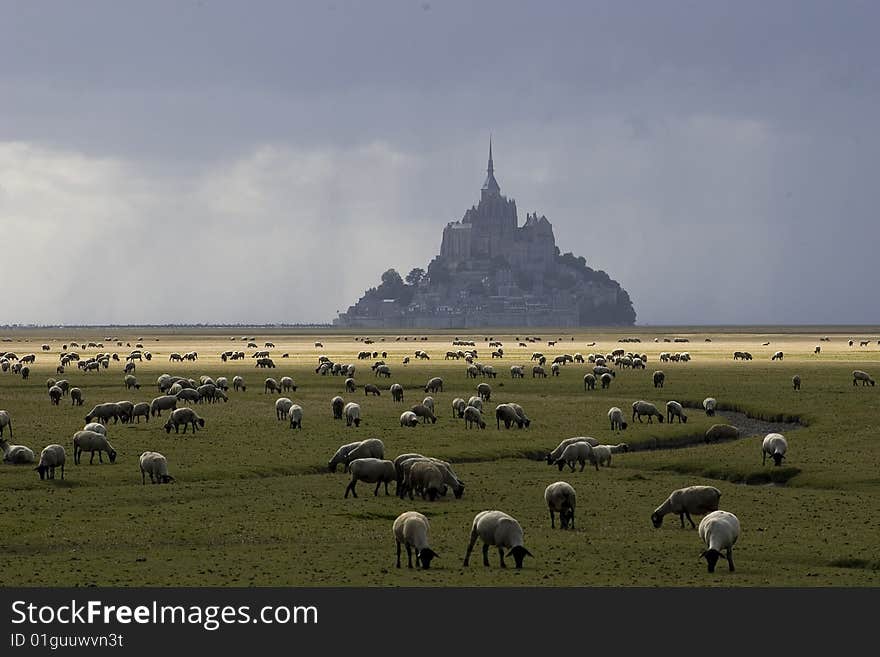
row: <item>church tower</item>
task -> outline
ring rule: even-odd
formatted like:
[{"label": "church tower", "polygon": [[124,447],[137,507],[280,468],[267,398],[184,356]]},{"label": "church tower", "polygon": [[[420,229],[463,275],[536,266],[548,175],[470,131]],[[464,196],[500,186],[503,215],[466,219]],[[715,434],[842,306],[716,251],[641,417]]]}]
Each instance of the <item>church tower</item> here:
[{"label": "church tower", "polygon": [[492,151],[492,142],[490,136],[489,149],[489,155],[487,171],[487,176],[481,190],[481,199],[484,200],[488,197],[496,196],[500,196],[500,187],[494,176],[494,169]]}]

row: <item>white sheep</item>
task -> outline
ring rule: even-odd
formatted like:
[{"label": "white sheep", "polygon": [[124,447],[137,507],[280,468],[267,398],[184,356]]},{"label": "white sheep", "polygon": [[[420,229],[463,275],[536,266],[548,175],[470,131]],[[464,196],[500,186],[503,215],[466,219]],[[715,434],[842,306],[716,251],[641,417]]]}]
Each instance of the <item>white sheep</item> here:
[{"label": "white sheep", "polygon": [[333,419],[342,419],[343,413],[344,403],[345,405],[344,399],[340,396],[334,396],[331,400],[331,407],[333,414]]},{"label": "white sheep", "polygon": [[348,472],[350,462],[359,458],[371,458],[384,459],[384,445],[380,439],[367,439],[362,441],[347,444],[340,447],[328,464],[328,468],[330,472],[335,472],[338,464],[344,464],[344,472]]},{"label": "white sheep", "polygon": [[405,427],[413,427],[418,426],[419,422],[419,418],[414,412],[410,411],[404,411],[400,416],[400,426]]},{"label": "white sheep", "polygon": [[587,461],[590,461],[593,448],[591,444],[581,440],[569,444],[565,447],[560,456],[556,459],[555,463],[561,472],[565,464],[568,465],[573,473],[575,469],[575,463],[580,463],[581,466],[580,471],[584,470]]},{"label": "white sheep", "polygon": [[400,569],[401,545],[406,547],[408,559],[408,567],[412,569],[412,550],[416,551],[416,565],[428,570],[432,559],[439,556],[429,546],[428,535],[431,528],[428,519],[421,513],[414,511],[408,511],[399,515],[393,523],[392,529],[396,542],[397,556],[396,567]]},{"label": "white sheep", "polygon": [[367,483],[375,483],[374,497],[378,495],[380,486],[384,483],[386,496],[388,493],[388,484],[396,479],[395,464],[391,461],[378,458],[358,458],[350,461],[349,468],[351,475],[351,480],[346,488],[344,498],[348,497],[349,492],[357,498],[355,487],[358,481],[363,481]]},{"label": "white sheep", "polygon": [[35,469],[39,474],[41,480],[55,478],[55,469],[60,466],[61,472],[61,479],[64,480],[64,469],[66,458],[66,454],[63,446],[56,444],[50,444],[41,451],[40,457],[38,465]]},{"label": "white sheep", "polygon": [[293,401],[285,397],[276,399],[275,405],[276,419],[280,421],[287,418],[289,410],[293,405]]},{"label": "white sheep", "polygon": [[610,421],[612,431],[617,430],[625,430],[628,425],[624,419],[622,410],[618,407],[612,407],[607,414]]},{"label": "white sheep", "polygon": [[0,438],[0,449],[3,453],[3,462],[9,464],[30,464],[35,462],[36,458],[33,451],[29,448],[23,445],[9,445],[4,438]]},{"label": "white sheep", "polygon": [[142,475],[142,485],[145,485],[145,478],[148,473],[153,484],[165,484],[173,482],[175,478],[168,474],[167,458],[160,453],[151,451],[144,451],[139,458],[139,465]]},{"label": "white sheep", "polygon": [[161,410],[173,410],[177,408],[178,398],[174,395],[164,395],[153,399],[150,404],[150,410],[151,416],[161,416]]},{"label": "white sheep", "polygon": [[435,407],[435,403],[433,397],[428,396],[423,399],[422,405],[429,409],[433,415]]},{"label": "white sheep", "polygon": [[452,402],[453,417],[457,417],[462,418],[467,405],[463,398],[455,398]]},{"label": "white sheep", "polygon": [[483,410],[483,404],[482,400],[477,396],[471,396],[467,402],[467,406],[471,406],[476,408],[482,412]]},{"label": "white sheep", "polygon": [[360,414],[360,407],[358,403],[350,402],[343,407],[343,414],[346,420],[346,426],[351,426],[353,423],[355,427],[359,427],[361,421]]},{"label": "white sheep", "polygon": [[667,419],[668,423],[672,423],[676,417],[679,419],[679,423],[687,423],[688,418],[683,409],[682,405],[678,401],[671,400],[666,403]]},{"label": "white sheep", "polygon": [[107,430],[106,426],[100,423],[92,422],[87,424],[83,428],[84,431],[90,431],[98,433],[107,436]]},{"label": "white sheep", "polygon": [[678,514],[681,522],[681,529],[685,527],[684,521],[686,517],[693,529],[697,527],[690,515],[705,515],[718,509],[721,493],[717,488],[710,486],[690,486],[674,490],[669,496],[652,514],[651,518],[654,528],[661,528],[664,516],[670,513]]},{"label": "white sheep", "polygon": [[184,427],[184,435],[187,431],[187,429],[191,424],[194,434],[199,426],[204,428],[205,424],[205,420],[197,415],[195,411],[190,408],[181,408],[173,411],[164,426],[166,433],[170,433],[172,427],[178,434],[181,423]]},{"label": "white sheep", "polygon": [[581,436],[563,439],[557,447],[547,454],[546,461],[548,465],[554,465],[561,456],[568,445],[578,442],[586,442],[591,445],[598,445],[599,441],[593,437]]},{"label": "white sheep", "polygon": [[859,370],[852,371],[853,379],[853,386],[857,385],[860,380],[862,385],[864,386],[869,384],[874,387],[876,381],[867,373],[863,371]]},{"label": "white sheep", "polygon": [[464,568],[469,565],[469,558],[478,537],[483,541],[483,560],[484,566],[489,566],[488,552],[490,546],[498,546],[500,563],[501,568],[506,568],[504,550],[508,549],[507,557],[513,556],[517,569],[521,569],[525,556],[534,556],[523,546],[523,530],[518,521],[509,515],[499,510],[488,510],[477,513],[472,524],[471,536],[463,563]]},{"label": "white sheep", "polygon": [[[740,534],[740,522],[734,514],[721,510],[716,510],[706,515],[699,525],[698,531],[701,539],[708,548],[699,555],[707,560],[709,574],[713,573],[717,562],[720,557],[724,557],[728,561],[730,573],[735,570],[732,554],[732,548]],[[726,552],[726,556],[721,554],[722,549]]]},{"label": "white sheep", "polygon": [[10,437],[12,437],[12,426],[11,417],[8,411],[4,410],[0,410],[0,437],[4,436],[3,435],[4,429],[8,427]]},{"label": "white sheep", "polygon": [[150,407],[149,403],[145,402],[141,402],[134,405],[131,416],[130,421],[133,421],[136,417],[139,424],[140,417],[144,417],[145,421],[149,422],[150,412]]},{"label": "white sheep", "polygon": [[762,465],[766,464],[766,457],[769,455],[773,460],[776,467],[781,466],[782,462],[785,457],[788,447],[787,442],[783,435],[778,433],[769,433],[764,438],[762,444]]},{"label": "white sheep", "polygon": [[707,416],[714,416],[716,411],[717,403],[714,398],[708,397],[703,400],[702,405],[705,411]]},{"label": "white sheep", "polygon": [[647,415],[651,424],[654,416],[658,417],[658,421],[662,423],[664,419],[663,413],[662,415],[653,404],[643,400],[640,400],[632,403],[632,422],[638,417],[639,422],[642,422],[642,416]]},{"label": "white sheep", "polygon": [[302,429],[303,409],[300,405],[294,404],[288,409],[288,415],[290,424],[290,428],[295,428]]},{"label": "white sheep", "polygon": [[117,457],[117,453],[105,435],[100,433],[84,430],[75,433],[73,437],[74,457],[74,464],[80,464],[82,451],[90,451],[90,465],[93,464],[94,453],[97,451],[99,455],[99,462],[103,463],[102,453],[106,452],[111,463],[115,463]]},{"label": "white sheep", "polygon": [[784,355],[782,351],[776,351],[771,358],[771,360],[775,361],[776,360],[783,360],[784,356]]},{"label": "white sheep", "polygon": [[446,475],[440,464],[428,459],[412,459],[412,463],[407,462],[407,465],[403,467],[404,477],[402,496],[403,492],[408,492],[411,500],[414,492],[418,492],[423,498],[432,501],[436,500],[440,495],[445,495],[448,487],[446,483]]},{"label": "white sheep", "polygon": [[243,377],[237,375],[233,377],[233,390],[237,391],[241,390],[242,392],[246,391],[246,385],[244,381]]},{"label": "white sheep", "polygon": [[469,406],[464,408],[463,416],[465,420],[465,424],[466,428],[472,428],[473,426],[477,426],[481,429],[485,429],[486,423],[483,419],[480,410],[472,406]]},{"label": "white sheep", "polygon": [[569,523],[573,531],[575,527],[574,519],[576,503],[576,495],[575,490],[569,483],[562,481],[558,481],[547,486],[544,495],[545,502],[547,503],[551,519],[551,528],[555,528],[555,521],[554,514],[558,512],[560,519],[561,529],[568,529]]}]

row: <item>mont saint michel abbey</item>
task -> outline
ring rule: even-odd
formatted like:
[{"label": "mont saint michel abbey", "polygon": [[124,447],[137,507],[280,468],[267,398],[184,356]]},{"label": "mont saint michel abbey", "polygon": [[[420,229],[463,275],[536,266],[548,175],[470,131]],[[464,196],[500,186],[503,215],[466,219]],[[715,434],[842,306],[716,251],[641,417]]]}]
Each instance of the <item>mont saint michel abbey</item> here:
[{"label": "mont saint michel abbey", "polygon": [[481,190],[479,203],[467,210],[461,220],[448,223],[443,230],[440,252],[428,265],[427,270],[415,269],[404,280],[394,269],[386,271],[379,285],[366,291],[359,301],[333,321],[335,326],[367,328],[567,327],[635,324],[635,314],[628,293],[604,272],[589,268],[584,258],[567,253],[560,255],[551,224],[546,217],[527,213],[525,222],[520,226],[515,201],[504,196],[495,177],[492,146],[490,141],[487,174]]}]

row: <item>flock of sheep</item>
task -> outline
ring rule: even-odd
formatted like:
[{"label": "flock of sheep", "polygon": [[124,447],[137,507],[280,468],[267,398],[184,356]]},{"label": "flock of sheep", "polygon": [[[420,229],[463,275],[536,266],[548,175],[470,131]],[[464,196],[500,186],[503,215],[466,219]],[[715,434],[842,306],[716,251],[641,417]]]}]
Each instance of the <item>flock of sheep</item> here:
[{"label": "flock of sheep", "polygon": [[[118,455],[108,438],[107,423],[148,421],[170,410],[163,427],[167,433],[203,429],[206,423],[189,404],[210,404],[228,401],[229,379],[203,375],[197,380],[163,373],[156,382],[160,395],[147,402],[99,402],[84,416],[85,426],[73,435],[74,464],[79,464],[84,453],[115,463]],[[452,491],[456,499],[462,496],[466,487],[449,462],[411,452],[386,461],[384,445],[380,439],[372,438],[341,445],[327,464],[332,473],[341,465],[350,478],[343,495],[357,497],[357,483],[375,484],[374,496],[394,482],[396,496],[434,501]],[[734,570],[732,551],[741,531],[736,515],[718,508],[721,492],[712,486],[691,486],[673,491],[650,515],[654,527],[661,527],[664,515],[677,514],[684,529],[686,520],[696,529],[692,516],[703,516],[698,528],[709,572],[713,572],[719,558],[727,559],[730,571]],[[475,515],[463,563],[466,567],[477,539],[483,542],[483,564],[489,566],[488,548],[497,547],[501,566],[505,568],[505,553],[521,569],[525,556],[532,556],[523,543],[523,528],[515,518],[499,510],[486,510]],[[607,354],[562,354],[549,365],[554,376],[570,361],[593,365],[583,378],[585,391],[609,387],[620,369],[646,369],[648,355],[617,349]],[[546,454],[546,463],[564,469],[611,466],[612,455],[629,451],[628,444],[604,445],[590,436],[567,438]],[[0,444],[5,464],[35,464],[40,478],[54,479],[57,468],[63,480],[67,453],[61,444],[48,444],[37,457],[29,447],[8,443],[4,431],[12,438],[12,418],[8,412],[0,409]],[[438,554],[431,548],[429,519],[417,511],[406,511],[394,520],[392,530],[396,543],[399,568],[402,546],[406,548],[409,568],[415,551],[416,565],[426,569]],[[553,529],[558,516],[561,529],[575,528],[576,491],[569,482],[558,481],[547,486],[543,494]],[[466,428],[486,429],[484,404],[490,402],[494,391],[488,381],[481,381],[469,398],[456,397],[451,401],[452,417],[463,420]],[[433,375],[423,388],[427,396],[399,415],[402,428],[438,422],[433,395],[444,392],[444,379]],[[672,399],[665,404],[665,413],[646,400],[633,401],[630,421],[688,422],[684,405]],[[153,484],[173,483],[165,456],[155,451],[144,451],[138,459],[143,485],[148,476]],[[106,369],[119,355],[102,353],[83,360],[65,344],[56,373],[61,374],[72,361],[85,372]],[[495,405],[496,429],[527,429],[532,421],[518,403],[506,402]],[[446,358],[465,359],[467,379],[497,379],[495,367],[479,362],[477,348],[447,352]],[[329,400],[333,419],[355,428],[362,423],[361,406],[338,395]],[[315,373],[320,376],[345,376],[345,392],[354,393],[356,365],[335,362],[321,355]],[[274,403],[276,420],[287,420],[291,429],[303,430],[304,408],[287,397],[278,397]],[[69,394],[73,405],[83,405],[83,391],[64,380],[47,380],[49,403],[57,405]],[[789,447],[785,436],[771,432],[762,442],[762,465],[768,456],[780,467]],[[135,362],[152,358],[140,343],[125,359],[123,386],[140,391]],[[0,354],[0,369],[28,377],[27,365],[36,362],[35,353],[19,358],[13,353]],[[296,392],[298,387],[290,376],[264,379],[263,394]],[[627,430],[627,418],[618,406],[607,411],[612,432]],[[728,425],[714,425],[705,439],[738,437],[737,429]],[[379,359],[370,368],[376,380],[392,377],[391,366]],[[535,351],[532,377],[546,377],[546,356]],[[660,353],[660,362],[687,362],[692,358],[688,352]],[[398,382],[388,387],[392,403],[404,403],[405,390]],[[853,385],[875,385],[874,379],[864,371],[854,370]],[[169,362],[198,361],[198,352],[172,353]],[[709,396],[702,402],[706,416],[715,416],[717,401]],[[654,388],[663,388],[667,375],[656,369],[651,378]],[[363,384],[364,395],[381,396],[382,390],[374,383]],[[502,342],[491,340],[492,358],[504,358]],[[258,368],[271,359],[268,350],[253,353]],[[247,391],[243,376],[232,378],[232,391]],[[221,354],[222,361],[243,359],[244,352],[231,351]],[[510,366],[510,378],[524,378],[524,365]],[[751,353],[736,351],[733,360],[752,360]],[[455,339],[453,346],[476,347],[474,342]],[[414,357],[430,361],[428,353],[418,349]],[[360,352],[359,359],[378,356],[378,352]],[[796,391],[801,387],[800,375],[791,380]],[[782,360],[784,354],[778,350],[771,360]],[[103,348],[101,343],[89,343],[88,347]]]}]

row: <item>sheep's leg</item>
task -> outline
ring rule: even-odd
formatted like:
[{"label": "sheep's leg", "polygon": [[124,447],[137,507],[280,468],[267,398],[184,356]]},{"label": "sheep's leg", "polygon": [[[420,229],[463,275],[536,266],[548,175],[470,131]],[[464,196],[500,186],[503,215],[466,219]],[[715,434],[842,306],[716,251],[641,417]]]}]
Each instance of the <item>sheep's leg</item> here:
[{"label": "sheep's leg", "polygon": [[389,481],[385,481],[384,483],[385,489],[385,495],[387,496],[389,495],[388,486]]},{"label": "sheep's leg", "polygon": [[488,560],[489,544],[484,542],[482,550],[483,556],[483,563],[485,567],[489,567],[489,558]]},{"label": "sheep's leg", "polygon": [[684,512],[683,512],[679,514],[681,523],[681,529],[683,529],[685,528],[684,519],[685,521],[685,516]]},{"label": "sheep's leg", "polygon": [[[381,482],[377,482],[374,492],[374,496],[378,496],[378,492],[382,482],[380,481]],[[387,494],[387,489],[386,492]]]},{"label": "sheep's leg", "polygon": [[502,568],[506,568],[506,565],[504,559],[504,548],[500,546],[498,547],[500,562],[500,567]]},{"label": "sheep's leg", "polygon": [[463,566],[467,567],[469,563],[469,558],[474,546],[477,539],[477,533],[474,529],[472,531],[468,547],[467,548],[465,558],[464,556]]},{"label": "sheep's leg", "polygon": [[551,528],[555,528],[555,522],[554,513],[551,509],[549,512],[551,519]]},{"label": "sheep's leg", "polygon": [[764,451],[762,451],[762,466],[766,464],[766,452]]},{"label": "sheep's leg", "polygon": [[732,556],[732,548],[728,547],[726,551],[727,553],[727,558],[729,565],[729,571],[734,573],[735,569],[734,564]]},{"label": "sheep's leg", "polygon": [[[685,511],[684,513],[691,525],[692,529],[696,529],[696,525],[690,515],[688,511]],[[682,526],[684,526],[683,521],[682,522]]]},{"label": "sheep's leg", "polygon": [[399,568],[401,567],[401,543],[397,540],[396,547],[396,567]]},{"label": "sheep's leg", "polygon": [[356,480],[352,480],[348,485],[346,488],[344,497],[347,498],[350,491],[352,493],[353,497],[357,498],[357,495],[355,489]]},{"label": "sheep's leg", "polygon": [[[406,542],[406,548],[408,560],[408,568],[413,568],[412,559],[412,549],[410,544]],[[417,567],[419,564],[419,560],[417,555],[416,561]]]}]

